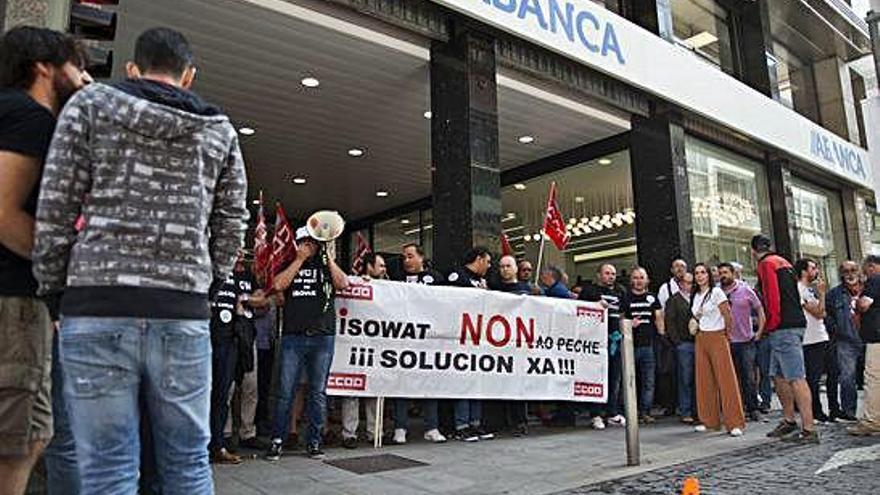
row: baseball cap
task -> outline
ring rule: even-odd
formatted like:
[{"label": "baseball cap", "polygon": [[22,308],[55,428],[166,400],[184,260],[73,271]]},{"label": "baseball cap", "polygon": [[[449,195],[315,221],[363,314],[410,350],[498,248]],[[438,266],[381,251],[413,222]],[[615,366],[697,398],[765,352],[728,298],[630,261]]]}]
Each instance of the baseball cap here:
[{"label": "baseball cap", "polygon": [[295,233],[295,240],[298,241],[305,239],[310,238],[310,235],[308,229],[304,226],[302,226],[297,229]]}]

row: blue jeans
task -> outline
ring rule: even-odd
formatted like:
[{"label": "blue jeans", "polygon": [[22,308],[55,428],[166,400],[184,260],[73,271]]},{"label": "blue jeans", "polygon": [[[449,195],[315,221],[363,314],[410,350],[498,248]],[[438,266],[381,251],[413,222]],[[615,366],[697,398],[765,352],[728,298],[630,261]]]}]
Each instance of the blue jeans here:
[{"label": "blue jeans", "polygon": [[754,372],[756,364],[757,349],[754,342],[736,342],[731,344],[732,356],[736,373],[744,403],[745,412],[750,413],[758,410],[759,408],[755,383]]},{"label": "blue jeans", "polygon": [[634,357],[639,386],[638,403],[639,415],[649,415],[652,409],[655,387],[655,379],[656,361],[653,346],[639,346],[634,348]]},{"label": "blue jeans", "polygon": [[692,342],[683,342],[678,344],[676,348],[677,358],[678,404],[678,413],[682,416],[686,416],[693,417],[695,412],[694,408],[695,378],[695,344]]},{"label": "blue jeans", "polygon": [[478,400],[460,399],[455,402],[455,424],[456,430],[460,430],[469,426],[476,427],[480,427],[482,416],[482,401]]},{"label": "blue jeans", "polygon": [[64,383],[59,353],[59,340],[57,332],[53,340],[51,377],[52,381],[52,408],[54,429],[52,439],[44,453],[47,487],[49,495],[78,495],[80,491],[80,477],[76,460],[76,448],[70,423],[67,405],[64,399],[63,388]]},{"label": "blue jeans", "polygon": [[229,410],[229,392],[234,379],[239,350],[237,343],[231,339],[212,343],[212,383],[210,420],[211,440],[209,444],[209,451],[216,452],[226,447],[224,437],[224,428],[227,421]]},{"label": "blue jeans", "polygon": [[864,344],[845,341],[838,341],[836,344],[836,357],[837,379],[840,389],[840,409],[849,416],[855,417],[857,408],[857,400],[858,396],[857,383],[857,367],[859,359],[864,351]]},{"label": "blue jeans", "polygon": [[300,381],[301,374],[305,369],[308,379],[308,395],[306,407],[309,423],[307,441],[309,447],[317,447],[321,445],[321,433],[325,421],[327,404],[326,385],[334,353],[334,335],[313,336],[297,335],[285,335],[281,339],[280,385],[274,418],[273,439],[278,440],[287,439],[289,419],[296,389]]},{"label": "blue jeans", "polygon": [[761,400],[759,407],[769,409],[771,404],[773,390],[772,389],[772,378],[770,374],[771,346],[768,338],[764,337],[756,343],[756,359],[760,377],[759,376],[758,390]]},{"label": "blue jeans", "polygon": [[[83,493],[130,494],[137,492],[141,444],[139,430],[141,419],[150,424],[157,466],[164,494],[204,495],[213,493],[213,482],[208,460],[211,359],[209,324],[208,320],[173,320],[87,317],[62,318],[60,354],[63,368],[64,388],[77,450]],[[139,405],[141,397],[145,406],[143,419]]]},{"label": "blue jeans", "polygon": [[[439,428],[438,402],[434,399],[426,399],[420,401],[424,418],[424,428],[426,432],[435,429]],[[409,421],[409,407],[412,401],[409,399],[396,399],[394,406],[394,428],[407,430]]]}]

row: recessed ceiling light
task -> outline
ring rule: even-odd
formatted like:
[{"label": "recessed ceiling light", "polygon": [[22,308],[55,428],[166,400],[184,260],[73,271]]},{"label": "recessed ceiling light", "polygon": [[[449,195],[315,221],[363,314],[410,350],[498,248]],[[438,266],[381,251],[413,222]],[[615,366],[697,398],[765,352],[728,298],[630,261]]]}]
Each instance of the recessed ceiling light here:
[{"label": "recessed ceiling light", "polygon": [[578,203],[583,203],[584,201],[584,197],[582,196],[576,196],[574,199],[575,202]]},{"label": "recessed ceiling light", "polygon": [[606,158],[601,158],[603,159],[599,159],[598,162],[601,165],[609,165],[613,163],[614,162],[610,159]]},{"label": "recessed ceiling light", "polygon": [[519,137],[518,136],[518,141],[522,144],[529,144],[534,142],[535,141],[535,137],[530,135],[524,135]]},{"label": "recessed ceiling light", "polygon": [[363,155],[364,154],[364,150],[359,148],[353,148],[348,150],[348,154],[353,157],[359,157]]},{"label": "recessed ceiling light", "polygon": [[312,77],[306,77],[301,80],[301,84],[306,87],[313,88],[317,87],[320,85],[320,81],[316,78]]},{"label": "recessed ceiling light", "polygon": [[403,220],[402,218],[400,224],[406,225],[410,224],[410,220],[405,218]]},{"label": "recessed ceiling light", "polygon": [[380,190],[375,193],[377,197],[386,197],[390,194],[389,193],[388,191]]},{"label": "recessed ceiling light", "polygon": [[250,127],[243,127],[239,128],[239,133],[245,136],[250,136],[254,134],[255,134],[255,129],[254,129]]},{"label": "recessed ceiling light", "polygon": [[298,184],[304,184],[307,182],[306,178],[302,177],[294,177],[293,179],[293,183]]},{"label": "recessed ceiling light", "polygon": [[431,119],[432,117],[432,113],[430,110],[424,112],[423,115],[425,119]]},{"label": "recessed ceiling light", "polygon": [[254,199],[252,202],[253,205],[258,205],[260,204],[260,200],[258,199]]},{"label": "recessed ceiling light", "polygon": [[513,185],[516,190],[524,190],[526,189],[526,185],[522,183],[518,183]]}]

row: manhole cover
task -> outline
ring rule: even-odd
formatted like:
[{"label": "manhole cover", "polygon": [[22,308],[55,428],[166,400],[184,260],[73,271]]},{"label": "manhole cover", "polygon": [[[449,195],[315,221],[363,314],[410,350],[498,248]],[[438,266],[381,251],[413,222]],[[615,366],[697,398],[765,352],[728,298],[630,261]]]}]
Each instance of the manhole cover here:
[{"label": "manhole cover", "polygon": [[380,454],[382,455],[367,456],[325,461],[324,462],[335,467],[352,472],[356,474],[366,474],[424,466],[429,464],[414,460],[391,454]]}]

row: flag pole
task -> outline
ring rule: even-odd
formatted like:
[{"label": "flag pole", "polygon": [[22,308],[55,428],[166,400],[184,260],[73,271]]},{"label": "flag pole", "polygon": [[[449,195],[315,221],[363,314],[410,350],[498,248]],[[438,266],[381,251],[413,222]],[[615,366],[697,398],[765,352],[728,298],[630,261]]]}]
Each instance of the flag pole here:
[{"label": "flag pole", "polygon": [[539,250],[539,254],[537,260],[537,265],[535,268],[535,282],[536,286],[539,283],[541,270],[541,266],[545,244],[545,235],[542,227],[541,234],[541,242]]}]

